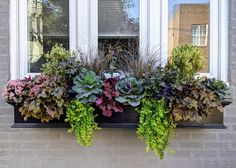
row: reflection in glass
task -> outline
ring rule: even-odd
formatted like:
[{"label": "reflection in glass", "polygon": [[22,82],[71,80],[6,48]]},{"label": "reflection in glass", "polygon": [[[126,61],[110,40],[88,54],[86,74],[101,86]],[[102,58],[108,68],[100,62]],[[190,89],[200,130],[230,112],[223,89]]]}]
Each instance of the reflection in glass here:
[{"label": "reflection in glass", "polygon": [[[99,51],[104,53],[106,55],[112,53],[112,57],[116,58],[116,60],[123,61],[121,60],[130,58],[130,54],[137,55],[139,44],[139,0],[98,0],[98,34],[99,44],[98,42]],[[126,61],[128,60],[123,60]]]},{"label": "reflection in glass", "polygon": [[62,43],[65,48],[69,49],[69,0],[28,0],[28,65],[29,63],[28,70],[29,73],[33,73],[40,72],[40,69],[45,60],[43,55],[49,51],[55,43]]},{"label": "reflection in glass", "polygon": [[139,32],[139,0],[99,0],[98,3],[98,28],[99,36],[110,36],[108,37],[115,36],[138,36]]},{"label": "reflection in glass", "polygon": [[204,68],[201,72],[209,72],[209,6],[209,0],[169,0],[169,27],[168,31],[169,55],[170,55],[173,48],[181,44],[191,44],[200,48],[204,56]]}]

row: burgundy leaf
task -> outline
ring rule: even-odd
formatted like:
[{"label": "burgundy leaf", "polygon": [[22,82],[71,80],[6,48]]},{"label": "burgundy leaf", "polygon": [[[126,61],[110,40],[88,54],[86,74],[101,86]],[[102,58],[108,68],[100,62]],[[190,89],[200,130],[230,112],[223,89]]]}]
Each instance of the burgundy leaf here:
[{"label": "burgundy leaf", "polygon": [[113,116],[112,115],[112,111],[108,109],[104,109],[106,110],[103,110],[103,115],[109,117]]},{"label": "burgundy leaf", "polygon": [[96,106],[98,106],[102,104],[103,102],[103,98],[101,97],[102,98],[98,98],[96,101]]}]

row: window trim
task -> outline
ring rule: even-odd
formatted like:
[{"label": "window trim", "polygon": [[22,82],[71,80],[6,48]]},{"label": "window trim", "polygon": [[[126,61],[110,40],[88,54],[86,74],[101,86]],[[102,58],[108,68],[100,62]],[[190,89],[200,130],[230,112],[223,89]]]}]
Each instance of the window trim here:
[{"label": "window trim", "polygon": [[[163,66],[166,64],[168,56],[168,0],[140,0],[140,49],[143,53],[156,47],[160,50],[161,62]],[[226,82],[228,81],[228,1],[222,0],[210,0],[210,36],[209,40],[210,44],[210,50],[209,54],[210,64],[209,69],[210,73],[200,74],[201,75],[205,75],[209,77],[215,77]],[[92,46],[98,46],[98,13],[97,15],[98,0],[69,0],[70,14],[70,31],[70,49],[73,50],[81,49],[85,52]],[[25,75],[29,75],[27,71],[27,0],[10,0],[10,61],[11,79],[23,78]],[[212,59],[213,57],[217,57],[217,59]]]},{"label": "window trim", "polygon": [[[228,1],[224,0],[209,0],[210,4],[210,23],[208,27],[210,31],[209,46],[209,73],[200,73],[199,76],[206,76],[212,78],[214,77],[225,82],[228,82]],[[168,11],[168,6],[167,4],[167,8],[163,9],[164,10]],[[164,1],[169,1],[167,0],[161,0]]]},{"label": "window trim", "polygon": [[[34,76],[41,73],[28,73],[28,59],[27,55],[28,51],[27,32],[27,11],[28,13],[27,4],[27,0],[10,0],[10,69],[11,79],[23,78],[26,76],[30,76],[28,75]],[[69,23],[70,27],[69,31],[70,41],[70,49],[72,50],[76,49],[76,38],[77,37],[73,38],[73,34],[76,34],[76,27],[75,25],[76,15],[73,14],[73,12],[76,12],[76,0],[69,0]]]}]

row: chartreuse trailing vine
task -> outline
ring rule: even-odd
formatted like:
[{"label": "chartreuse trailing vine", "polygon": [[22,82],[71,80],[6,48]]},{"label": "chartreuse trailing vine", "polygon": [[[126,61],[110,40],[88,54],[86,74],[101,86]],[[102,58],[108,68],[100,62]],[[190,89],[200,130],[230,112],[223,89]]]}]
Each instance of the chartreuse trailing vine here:
[{"label": "chartreuse trailing vine", "polygon": [[[140,138],[146,141],[146,150],[148,153],[151,149],[152,150],[154,151],[155,155],[160,157],[160,159],[163,159],[164,155],[164,151],[169,148],[169,139],[170,137],[174,132],[176,125],[173,123],[168,111],[167,105],[164,99],[159,100],[153,99],[142,99],[141,110],[137,109],[138,112],[140,116],[139,119],[139,126],[137,130],[137,133]],[[170,148],[170,153],[174,153],[173,152]]]},{"label": "chartreuse trailing vine", "polygon": [[76,137],[77,139],[77,143],[78,143],[83,146],[90,146],[93,144],[94,130],[99,128],[97,125],[97,124],[94,119],[96,117],[93,113],[95,109],[88,104],[84,104],[79,101],[81,100],[76,99],[71,101],[66,110],[66,117],[65,121],[69,123],[71,127],[68,131],[70,133],[75,132]]}]

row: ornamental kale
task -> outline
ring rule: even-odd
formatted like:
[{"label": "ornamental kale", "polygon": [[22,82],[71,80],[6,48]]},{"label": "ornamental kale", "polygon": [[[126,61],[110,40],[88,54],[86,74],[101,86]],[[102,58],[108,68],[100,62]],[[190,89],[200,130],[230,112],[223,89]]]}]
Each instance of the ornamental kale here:
[{"label": "ornamental kale", "polygon": [[101,86],[102,88],[102,82],[100,77],[95,74],[96,73],[90,70],[88,72],[86,69],[82,69],[79,75],[76,76],[73,81],[74,85],[72,88],[77,94],[76,98],[80,100],[82,104],[83,102],[84,104],[88,103],[92,103],[96,102],[97,96],[101,94],[102,92]]},{"label": "ornamental kale", "polygon": [[32,84],[32,80],[31,77],[20,80],[12,80],[8,81],[7,85],[4,89],[2,93],[2,96],[4,100],[8,102],[15,103],[17,105],[21,104],[27,96]]},{"label": "ornamental kale", "polygon": [[213,91],[217,94],[221,101],[222,100],[226,98],[224,97],[228,95],[227,93],[229,89],[229,87],[222,81],[214,79],[216,78],[209,79],[211,78],[204,78],[206,79],[202,80],[202,84],[203,84],[209,89]]},{"label": "ornamental kale", "polygon": [[121,79],[116,85],[115,87],[118,92],[119,90],[120,95],[114,99],[118,102],[126,105],[130,105],[131,106],[136,107],[141,104],[140,103],[141,100],[144,96],[144,90],[143,83],[141,80],[137,80],[137,79],[133,77],[129,77],[127,78]]},{"label": "ornamental kale", "polygon": [[109,117],[111,117],[113,112],[123,112],[123,108],[115,101],[115,98],[119,96],[119,92],[116,91],[115,86],[118,82],[120,80],[117,78],[109,78],[105,80],[103,84],[103,92],[102,96],[97,99],[96,102],[96,106],[97,106],[103,111],[103,115]]},{"label": "ornamental kale", "polygon": [[27,96],[19,110],[26,121],[28,117],[33,117],[37,119],[41,119],[41,122],[48,122],[56,118],[60,118],[61,114],[63,114],[64,107],[66,104],[65,100],[66,94],[66,84],[65,84],[60,80],[56,77],[51,77],[43,75],[40,75],[35,78],[31,85],[30,90]]}]

